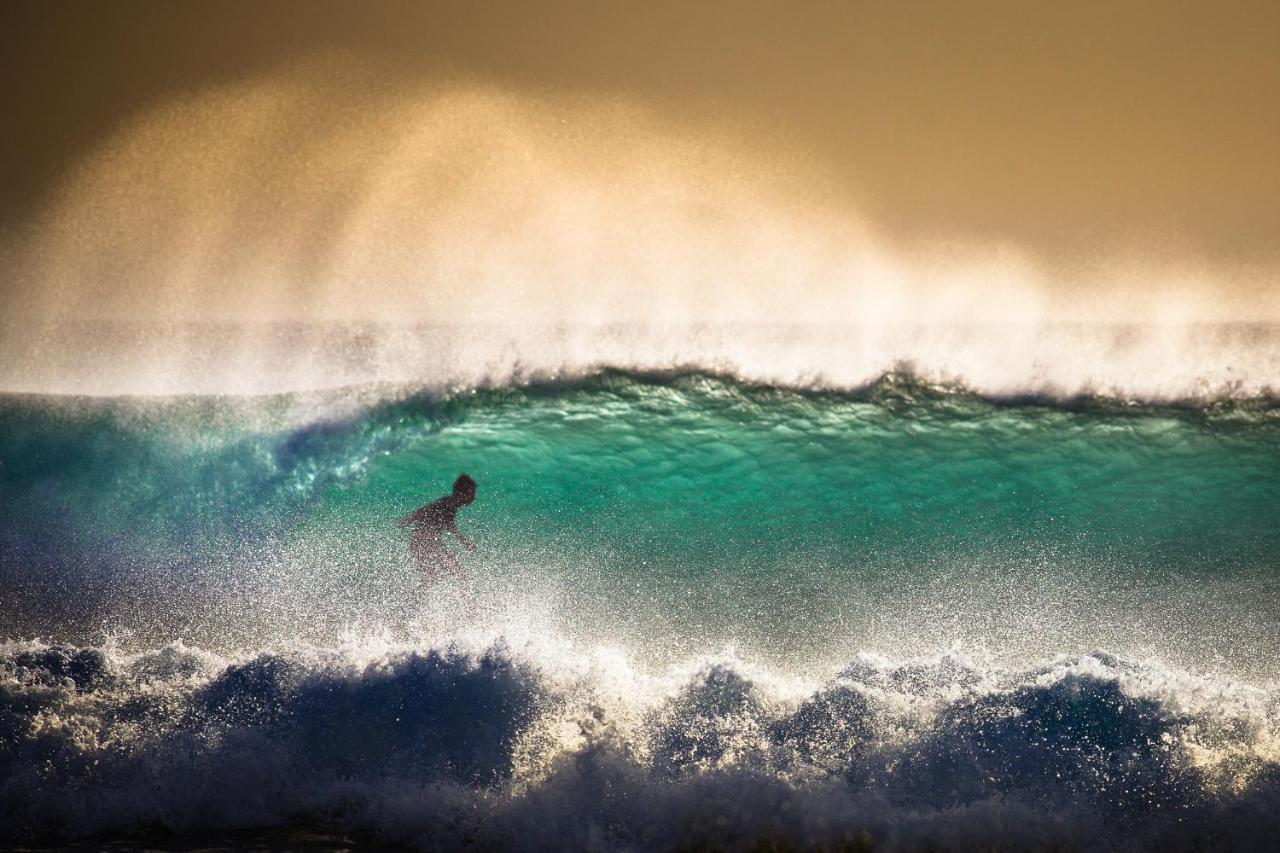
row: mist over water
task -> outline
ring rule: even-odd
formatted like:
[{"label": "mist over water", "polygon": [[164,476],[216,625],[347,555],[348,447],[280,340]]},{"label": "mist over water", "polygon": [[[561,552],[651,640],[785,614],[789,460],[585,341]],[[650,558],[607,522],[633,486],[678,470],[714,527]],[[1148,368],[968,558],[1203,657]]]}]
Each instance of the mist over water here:
[{"label": "mist over water", "polygon": [[440,386],[503,382],[513,376],[621,368],[709,367],[764,381],[853,387],[903,367],[928,380],[957,382],[987,393],[1101,394],[1147,399],[1265,395],[1280,374],[1279,290],[1269,269],[1213,269],[1155,246],[1144,256],[1107,256],[1063,266],[1016,246],[981,243],[954,234],[915,244],[895,241],[831,191],[803,146],[734,122],[678,120],[628,98],[568,97],[459,83],[409,89],[338,61],[213,88],[137,115],[72,171],[3,251],[0,388],[55,393],[256,393],[379,381]]},{"label": "mist over water", "polygon": [[1280,326],[1272,324],[1191,324],[1170,326],[1098,323],[957,323],[866,325],[775,323],[584,324],[572,323],[492,324],[71,322],[39,329],[39,340],[20,330],[7,343],[21,350],[0,366],[7,391],[88,396],[214,394],[250,395],[377,385],[380,394],[497,386],[529,380],[585,376],[604,368],[643,370],[701,369],[731,374],[745,380],[798,388],[851,390],[870,386],[888,373],[901,373],[998,398],[1067,400],[1088,397],[1157,402],[1271,399],[1280,375]]}]

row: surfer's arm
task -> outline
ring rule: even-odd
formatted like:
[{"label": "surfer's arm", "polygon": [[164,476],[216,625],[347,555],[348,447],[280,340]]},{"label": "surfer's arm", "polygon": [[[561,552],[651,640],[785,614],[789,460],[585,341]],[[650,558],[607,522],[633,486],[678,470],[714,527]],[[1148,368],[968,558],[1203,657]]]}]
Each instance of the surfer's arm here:
[{"label": "surfer's arm", "polygon": [[396,522],[396,526],[402,528],[408,526],[416,521],[426,507],[422,507],[402,517]]},{"label": "surfer's arm", "polygon": [[457,526],[455,521],[448,521],[448,530],[455,536],[456,536],[466,549],[473,552],[476,548],[475,542],[464,535]]}]

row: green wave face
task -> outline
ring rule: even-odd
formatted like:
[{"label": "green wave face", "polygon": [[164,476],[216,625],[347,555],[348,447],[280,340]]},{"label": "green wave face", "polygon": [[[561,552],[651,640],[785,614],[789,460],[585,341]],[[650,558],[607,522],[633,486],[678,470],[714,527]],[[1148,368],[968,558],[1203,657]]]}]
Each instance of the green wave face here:
[{"label": "green wave face", "polygon": [[1106,646],[1260,674],[1277,669],[1280,531],[1280,419],[1274,408],[1176,409],[1082,402],[1072,407],[989,401],[889,380],[866,393],[839,395],[750,387],[714,376],[603,374],[585,380],[380,403],[340,417],[298,417],[298,400],[64,403],[15,398],[0,413],[6,580],[26,592],[11,603],[6,624],[39,628],[36,609],[64,575],[97,592],[69,620],[80,626],[108,621],[188,634],[320,630],[358,621],[403,621],[414,583],[397,517],[445,492],[456,473],[467,470],[480,484],[479,498],[458,520],[482,548],[467,563],[492,608],[535,599],[574,633],[645,649],[657,659],[732,642],[763,656],[816,662],[845,655],[851,646],[906,653],[957,643],[1010,655],[1056,653]]}]

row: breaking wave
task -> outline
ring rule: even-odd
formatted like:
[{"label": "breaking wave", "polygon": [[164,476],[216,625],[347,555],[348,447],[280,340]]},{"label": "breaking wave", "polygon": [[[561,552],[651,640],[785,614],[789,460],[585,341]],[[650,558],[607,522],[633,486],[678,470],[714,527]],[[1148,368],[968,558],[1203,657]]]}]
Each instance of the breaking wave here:
[{"label": "breaking wave", "polygon": [[[0,732],[0,844],[61,843],[72,839],[210,837],[222,832],[304,826],[430,850],[1084,849],[1266,849],[1280,828],[1280,716],[1275,507],[1280,506],[1280,410],[1268,396],[1148,403],[1110,397],[986,396],[899,372],[849,392],[759,384],[705,371],[610,372],[445,391],[385,385],[254,397],[87,398],[10,395],[0,401]],[[445,588],[423,603],[393,519],[445,488],[459,469],[472,472],[482,491],[461,522],[483,548],[467,565],[477,587],[477,612],[467,613]]]},{"label": "breaking wave", "polygon": [[697,659],[648,675],[611,650],[562,647],[413,648],[369,640],[338,647],[264,651],[228,658],[177,643],[131,655],[108,648],[10,643],[0,653],[0,834],[7,843],[114,833],[199,833],[301,822],[426,849],[1078,849],[1265,849],[1280,826],[1280,695],[1098,652],[1016,669],[994,668],[954,654],[899,661],[861,653],[823,684],[801,684],[727,656]]}]

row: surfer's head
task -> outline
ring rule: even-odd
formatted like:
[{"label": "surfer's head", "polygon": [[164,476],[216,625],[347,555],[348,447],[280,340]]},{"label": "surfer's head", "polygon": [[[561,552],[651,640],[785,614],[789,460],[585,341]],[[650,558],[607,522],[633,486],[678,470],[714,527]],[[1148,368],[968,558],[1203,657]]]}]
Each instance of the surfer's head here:
[{"label": "surfer's head", "polygon": [[476,482],[468,475],[463,473],[458,475],[453,484],[453,496],[463,504],[469,504],[474,500],[476,493]]}]

